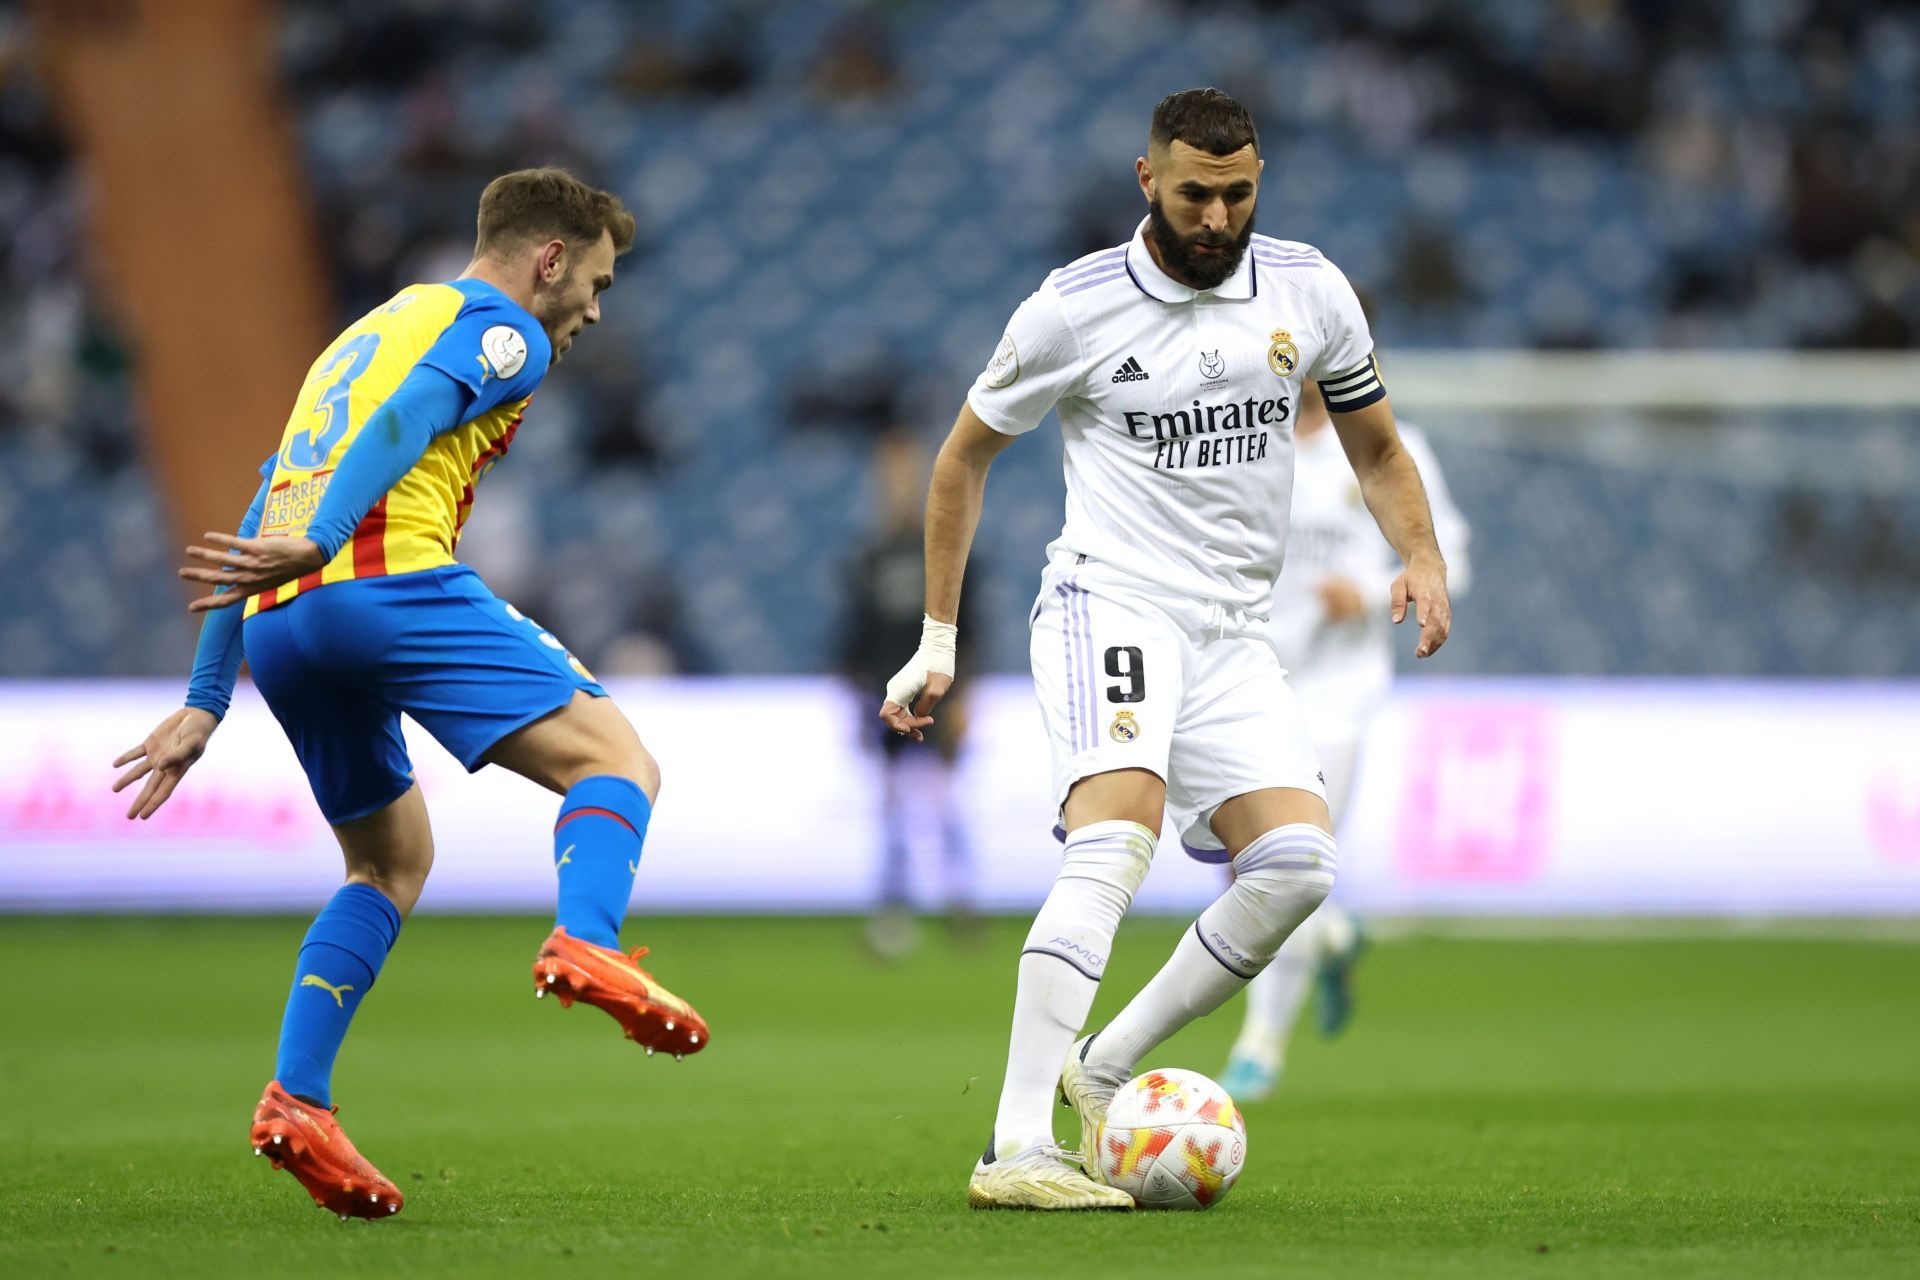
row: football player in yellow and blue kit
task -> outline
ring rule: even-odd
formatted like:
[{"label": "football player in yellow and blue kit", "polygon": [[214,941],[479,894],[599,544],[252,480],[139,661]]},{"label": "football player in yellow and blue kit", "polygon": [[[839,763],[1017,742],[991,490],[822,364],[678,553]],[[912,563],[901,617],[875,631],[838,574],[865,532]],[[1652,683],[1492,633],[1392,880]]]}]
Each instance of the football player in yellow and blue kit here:
[{"label": "football player in yellow and blue kit", "polygon": [[481,196],[475,259],[457,281],[411,286],[345,330],[314,363],[237,538],[212,533],[181,576],[216,588],[188,607],[207,614],[185,705],[115,764],[129,767],[114,790],[145,780],[127,816],[151,817],[202,753],[226,708],[244,651],[256,685],[287,734],[346,858],[347,882],[306,933],[284,1017],[276,1069],[249,1131],[254,1150],[291,1171],[319,1204],[345,1216],[388,1217],[404,1203],[399,1190],[356,1152],[332,1114],[329,1075],[349,1024],[421,891],[434,855],[425,807],[401,736],[400,715],[410,715],[471,770],[498,763],[563,795],[553,841],[559,889],[555,926],[534,963],[535,992],[606,1009],[639,1044],[681,1055],[706,1046],[705,1021],[619,950],[618,940],[659,780],[658,766],[594,678],[556,639],[495,596],[454,555],[478,482],[510,446],[534,390],[584,327],[595,322],[618,255],[631,247],[635,221],[616,199],[551,168],[498,177]]}]

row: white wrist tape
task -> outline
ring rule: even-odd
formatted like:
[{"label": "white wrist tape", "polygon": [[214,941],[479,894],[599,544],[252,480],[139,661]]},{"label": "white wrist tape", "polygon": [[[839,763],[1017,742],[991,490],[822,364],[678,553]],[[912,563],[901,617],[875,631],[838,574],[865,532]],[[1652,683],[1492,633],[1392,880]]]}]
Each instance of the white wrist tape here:
[{"label": "white wrist tape", "polygon": [[954,673],[957,632],[957,625],[923,617],[923,629],[920,645],[910,660],[888,682],[886,688],[887,700],[910,710],[925,688],[931,674],[941,674],[951,679]]}]

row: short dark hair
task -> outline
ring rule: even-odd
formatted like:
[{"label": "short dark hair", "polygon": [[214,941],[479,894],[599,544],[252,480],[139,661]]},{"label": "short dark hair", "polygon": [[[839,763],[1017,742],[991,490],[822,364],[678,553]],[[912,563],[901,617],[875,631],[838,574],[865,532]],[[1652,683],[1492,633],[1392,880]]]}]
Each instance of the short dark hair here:
[{"label": "short dark hair", "polygon": [[1250,115],[1240,103],[1223,92],[1210,87],[1191,89],[1170,94],[1159,102],[1153,113],[1150,131],[1150,145],[1164,147],[1177,140],[1217,156],[1231,155],[1250,144],[1258,154],[1259,146],[1257,132]]},{"label": "short dark hair", "polygon": [[596,243],[604,232],[611,234],[616,253],[624,253],[632,247],[636,232],[635,218],[615,195],[592,187],[559,168],[546,167],[514,171],[495,178],[484,190],[479,203],[476,256],[517,249],[528,241],[557,239],[584,248]]}]

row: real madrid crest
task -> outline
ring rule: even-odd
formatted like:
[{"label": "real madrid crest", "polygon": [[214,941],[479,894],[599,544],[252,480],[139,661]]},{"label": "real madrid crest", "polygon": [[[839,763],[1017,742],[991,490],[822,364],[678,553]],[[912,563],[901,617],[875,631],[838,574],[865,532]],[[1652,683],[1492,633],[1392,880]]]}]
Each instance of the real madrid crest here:
[{"label": "real madrid crest", "polygon": [[1133,712],[1123,709],[1116,714],[1109,727],[1109,734],[1115,741],[1125,743],[1135,740],[1139,732],[1139,727]]},{"label": "real madrid crest", "polygon": [[1288,330],[1276,329],[1271,335],[1267,359],[1271,371],[1278,377],[1287,378],[1298,367],[1299,351]]}]

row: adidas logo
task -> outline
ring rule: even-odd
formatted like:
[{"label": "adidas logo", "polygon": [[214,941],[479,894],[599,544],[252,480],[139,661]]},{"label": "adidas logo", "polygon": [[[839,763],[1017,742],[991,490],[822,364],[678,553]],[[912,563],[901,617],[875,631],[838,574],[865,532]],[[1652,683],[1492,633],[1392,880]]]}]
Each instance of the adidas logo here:
[{"label": "adidas logo", "polygon": [[1142,367],[1136,358],[1130,357],[1113,373],[1111,381],[1115,383],[1130,382],[1148,380],[1150,376]]}]

